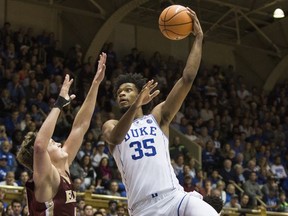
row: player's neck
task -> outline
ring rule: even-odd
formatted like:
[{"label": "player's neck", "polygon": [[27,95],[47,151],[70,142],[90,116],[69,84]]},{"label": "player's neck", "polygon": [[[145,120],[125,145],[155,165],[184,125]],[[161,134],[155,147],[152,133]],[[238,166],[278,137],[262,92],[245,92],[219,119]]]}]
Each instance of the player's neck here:
[{"label": "player's neck", "polygon": [[133,119],[136,119],[140,118],[144,116],[142,108],[139,108],[135,115],[135,118]]}]

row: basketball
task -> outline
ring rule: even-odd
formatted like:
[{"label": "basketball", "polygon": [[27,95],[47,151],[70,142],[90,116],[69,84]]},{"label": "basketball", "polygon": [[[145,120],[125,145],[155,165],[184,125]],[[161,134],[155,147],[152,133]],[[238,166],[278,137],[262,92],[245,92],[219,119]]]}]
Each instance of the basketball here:
[{"label": "basketball", "polygon": [[192,31],[192,19],[187,12],[188,11],[185,6],[177,5],[171,5],[163,10],[160,15],[159,20],[159,26],[160,30],[165,37],[171,40],[180,40],[186,38]]}]

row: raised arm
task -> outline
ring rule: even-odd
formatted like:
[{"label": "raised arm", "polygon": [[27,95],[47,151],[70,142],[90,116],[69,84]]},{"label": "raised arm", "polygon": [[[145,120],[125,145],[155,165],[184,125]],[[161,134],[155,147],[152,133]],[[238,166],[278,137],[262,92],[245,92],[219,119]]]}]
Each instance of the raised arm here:
[{"label": "raised arm", "polygon": [[[60,107],[54,106],[51,111],[43,123],[36,137],[34,144],[33,168],[33,178],[35,182],[36,186],[44,184],[50,181],[54,181],[54,179],[58,173],[53,171],[56,171],[55,167],[52,167],[51,161],[47,149],[54,131],[56,123],[60,113]],[[69,75],[66,75],[58,98],[62,98],[63,106],[65,102],[69,102],[70,100],[75,98],[75,95],[68,96],[69,89],[73,81],[73,79],[70,80]]]},{"label": "raised arm", "polygon": [[165,101],[157,106],[153,109],[152,113],[159,123],[161,127],[165,126],[167,127],[174,117],[179,110],[182,104],[191,88],[198,71],[201,59],[202,53],[202,47],[203,33],[198,19],[194,11],[188,8],[189,13],[193,20],[193,32],[192,32],[195,37],[195,39],[189,55],[182,76],[176,83],[170,92]]},{"label": "raised arm", "polygon": [[102,53],[98,62],[98,66],[97,71],[87,95],[80,109],[77,114],[73,123],[72,129],[62,149],[68,153],[68,162],[70,166],[75,157],[82,143],[85,134],[89,128],[92,116],[95,108],[96,102],[99,86],[103,79],[105,75],[106,64],[106,54]]}]

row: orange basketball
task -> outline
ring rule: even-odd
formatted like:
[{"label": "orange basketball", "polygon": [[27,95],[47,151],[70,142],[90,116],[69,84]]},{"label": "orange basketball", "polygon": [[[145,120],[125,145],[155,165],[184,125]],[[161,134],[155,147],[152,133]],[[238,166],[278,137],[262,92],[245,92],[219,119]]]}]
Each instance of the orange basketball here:
[{"label": "orange basketball", "polygon": [[160,30],[164,36],[171,40],[179,40],[183,39],[189,35],[192,31],[192,19],[187,12],[187,11],[186,7],[179,5],[171,5],[163,10],[160,15],[159,20],[159,26]]}]

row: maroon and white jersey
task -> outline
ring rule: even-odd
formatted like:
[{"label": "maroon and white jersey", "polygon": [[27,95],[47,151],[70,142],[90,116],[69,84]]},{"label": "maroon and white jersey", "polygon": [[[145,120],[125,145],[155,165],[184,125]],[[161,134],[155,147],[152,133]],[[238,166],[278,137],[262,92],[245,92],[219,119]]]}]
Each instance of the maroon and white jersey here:
[{"label": "maroon and white jersey", "polygon": [[61,176],[60,177],[60,182],[59,186],[58,191],[52,200],[45,202],[41,203],[36,201],[34,190],[35,190],[35,184],[33,180],[31,180],[27,181],[26,186],[27,195],[28,201],[29,215],[32,216],[76,216],[76,193],[73,189],[70,181],[68,181],[65,177]]}]

